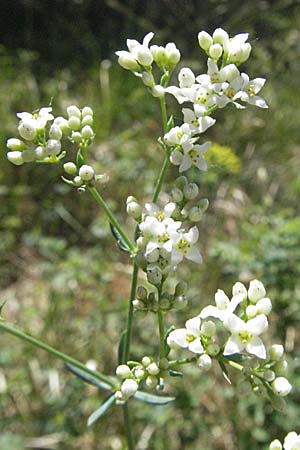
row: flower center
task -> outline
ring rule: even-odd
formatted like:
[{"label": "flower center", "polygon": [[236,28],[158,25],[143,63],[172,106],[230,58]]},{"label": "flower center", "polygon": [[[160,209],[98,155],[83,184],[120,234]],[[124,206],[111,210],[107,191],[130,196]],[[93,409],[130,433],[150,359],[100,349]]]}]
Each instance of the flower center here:
[{"label": "flower center", "polygon": [[241,340],[243,344],[245,344],[251,340],[253,336],[249,331],[245,330],[239,333],[239,337]]},{"label": "flower center", "polygon": [[186,336],[186,341],[189,343],[193,342],[196,338],[193,334],[189,334],[189,332]]},{"label": "flower center", "polygon": [[163,211],[159,211],[154,213],[154,216],[158,221],[162,222],[165,218],[165,213]]},{"label": "flower center", "polygon": [[196,163],[198,160],[199,156],[198,152],[194,149],[191,149],[188,153],[193,163]]},{"label": "flower center", "polygon": [[177,244],[177,249],[181,251],[185,254],[187,254],[189,250],[191,247],[191,246],[186,240],[182,238],[182,239],[179,240]]},{"label": "flower center", "polygon": [[162,244],[166,242],[170,239],[168,234],[169,233],[165,232],[163,233],[157,237],[158,243]]},{"label": "flower center", "polygon": [[227,97],[231,99],[235,96],[236,92],[235,91],[232,87],[228,87],[224,93]]},{"label": "flower center", "polygon": [[214,72],[210,74],[210,76],[212,83],[219,83],[220,81],[219,74],[216,72]]},{"label": "flower center", "polygon": [[255,95],[254,86],[253,84],[250,84],[247,89],[247,91],[250,97]]}]

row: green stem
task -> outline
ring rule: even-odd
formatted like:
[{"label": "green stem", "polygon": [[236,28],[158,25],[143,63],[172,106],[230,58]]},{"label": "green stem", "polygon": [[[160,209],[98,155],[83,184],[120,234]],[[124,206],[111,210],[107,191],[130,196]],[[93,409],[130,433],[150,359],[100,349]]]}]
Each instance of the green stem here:
[{"label": "green stem", "polygon": [[88,190],[93,197],[99,205],[103,208],[111,223],[117,230],[124,241],[132,253],[134,253],[135,249],[134,245],[131,242],[123,230],[121,226],[112,212],[100,194],[95,187],[87,187]]},{"label": "green stem", "polygon": [[180,359],[169,361],[169,366],[173,366],[177,365],[188,364],[196,361],[197,358],[195,357],[192,357],[188,358]]},{"label": "green stem", "polygon": [[123,410],[124,420],[125,430],[128,447],[128,449],[126,450],[134,450],[134,443],[132,431],[131,420],[129,410],[128,402],[126,402],[123,406]]},{"label": "green stem", "polygon": [[162,311],[158,310],[158,323],[159,329],[160,347],[159,358],[161,359],[165,357],[165,350],[164,331],[164,319]]},{"label": "green stem", "polygon": [[135,299],[137,283],[138,273],[139,268],[137,264],[135,262],[133,266],[133,271],[131,285],[130,299],[129,303],[127,321],[127,326],[125,338],[124,349],[123,353],[122,358],[123,363],[126,363],[129,358],[130,347],[132,330],[133,316],[133,300]]},{"label": "green stem", "polygon": [[160,173],[156,183],[155,190],[153,195],[152,200],[154,203],[156,202],[160,192],[165,176],[170,164],[169,155],[169,153],[166,153],[165,159]]},{"label": "green stem", "polygon": [[165,97],[161,97],[160,100],[161,111],[163,126],[163,130],[164,134],[167,133],[168,129],[168,127],[167,122],[168,124],[167,111],[166,106]]},{"label": "green stem", "polygon": [[106,383],[114,388],[115,384],[107,377],[95,371],[89,369],[83,364],[77,360],[67,355],[44,343],[11,326],[4,323],[0,321],[0,329],[1,329],[35,346],[40,348],[70,364],[93,376],[98,379]]}]

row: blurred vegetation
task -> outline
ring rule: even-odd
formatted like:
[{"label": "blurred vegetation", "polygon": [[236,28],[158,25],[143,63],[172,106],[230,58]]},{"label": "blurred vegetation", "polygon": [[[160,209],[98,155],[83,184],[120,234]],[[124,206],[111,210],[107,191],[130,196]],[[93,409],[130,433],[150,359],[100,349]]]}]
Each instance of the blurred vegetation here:
[{"label": "blurred vegetation", "polygon": [[[117,66],[114,50],[125,48],[126,37],[139,39],[150,30],[156,33],[157,43],[175,41],[184,56],[183,65],[189,64],[195,71],[205,70],[205,58],[197,46],[196,34],[201,28],[211,32],[220,25],[232,34],[249,31],[254,53],[245,67],[250,76],[266,76],[268,81],[263,93],[271,107],[268,111],[227,109],[216,113],[217,123],[207,134],[214,143],[208,157],[209,171],[200,177],[198,171],[190,175],[201,184],[201,196],[209,198],[210,207],[200,226],[202,252],[205,258],[200,269],[191,263],[179,269],[181,276],[189,282],[189,310],[169,316],[169,322],[180,325],[203,305],[211,302],[216,288],[224,288],[229,294],[232,283],[238,279],[245,282],[257,277],[263,281],[274,304],[272,333],[276,342],[285,344],[291,361],[291,379],[295,387],[285,414],[275,413],[263,399],[254,397],[241,399],[218,371],[200,379],[197,369],[185,368],[185,379],[176,379],[167,389],[178,397],[174,406],[152,408],[137,403],[133,405],[136,436],[140,436],[139,449],[164,450],[265,449],[268,441],[299,427],[299,400],[300,241],[299,197],[300,191],[300,107],[298,74],[300,69],[300,2],[288,0],[243,2],[235,0],[182,1],[54,0],[48,3],[29,0],[1,2],[0,141],[0,262],[1,303],[6,301],[2,314],[8,321],[83,361],[96,360],[99,369],[111,374],[116,364],[116,345],[125,322],[131,268],[125,255],[118,253],[103,215],[86,195],[81,196],[60,182],[61,168],[26,164],[18,169],[5,161],[5,140],[16,133],[16,112],[33,110],[51,103],[58,114],[69,104],[91,105],[95,112],[97,140],[90,157],[100,173],[104,171],[111,177],[103,193],[130,232],[133,224],[124,213],[125,198],[132,193],[141,201],[148,200],[163,157],[156,143],[160,130],[158,106],[134,77]],[[0,334],[0,449],[5,450],[42,449],[79,450],[125,449],[121,411],[117,408],[92,429],[86,429],[86,418],[98,405],[103,395],[66,372],[61,362],[8,336]],[[152,351],[153,317],[149,316],[135,327],[133,351],[137,357]],[[170,111],[176,104],[170,99]]]}]

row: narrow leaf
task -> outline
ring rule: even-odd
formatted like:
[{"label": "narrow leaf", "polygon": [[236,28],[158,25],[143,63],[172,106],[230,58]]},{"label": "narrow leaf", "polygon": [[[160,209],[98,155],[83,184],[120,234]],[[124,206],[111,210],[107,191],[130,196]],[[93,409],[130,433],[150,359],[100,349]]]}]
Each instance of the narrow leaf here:
[{"label": "narrow leaf", "polygon": [[167,404],[175,400],[175,397],[163,396],[159,396],[141,391],[137,391],[134,396],[135,399],[142,401],[146,403],[154,404],[159,405]]},{"label": "narrow leaf", "polygon": [[111,386],[93,376],[74,366],[68,363],[65,363],[66,366],[68,370],[78,377],[84,381],[97,387],[106,390],[112,390]]},{"label": "narrow leaf", "polygon": [[182,377],[183,375],[183,373],[178,371],[173,370],[169,370],[169,372],[170,376],[177,377]]},{"label": "narrow leaf", "polygon": [[227,369],[224,363],[220,361],[219,360],[219,364],[221,368],[222,372],[223,375],[226,381],[230,384],[232,384],[230,379],[228,373]]},{"label": "narrow leaf", "polygon": [[87,422],[87,426],[91,426],[92,425],[105,414],[110,407],[115,403],[115,393],[114,393],[109,396],[108,396],[97,410],[95,410],[93,414],[89,417]]},{"label": "narrow leaf", "polygon": [[2,312],[4,305],[5,307],[6,302],[5,300],[0,306],[0,317]]},{"label": "narrow leaf", "polygon": [[123,356],[125,340],[126,338],[127,330],[124,330],[121,335],[121,336],[118,348],[118,363],[121,364],[122,364],[123,360]]},{"label": "narrow leaf", "polygon": [[80,167],[85,164],[85,161],[83,156],[82,155],[80,149],[77,153],[76,159],[76,163],[77,167]]},{"label": "narrow leaf", "polygon": [[122,237],[119,233],[117,229],[110,223],[110,227],[111,231],[117,242],[119,249],[124,252],[130,253],[130,250],[126,243],[124,241]]},{"label": "narrow leaf", "polygon": [[167,339],[170,333],[174,330],[175,330],[176,327],[174,325],[170,327],[169,328],[166,333],[164,338],[165,342],[165,356],[169,356],[167,355],[169,354],[171,349],[170,348],[168,344],[167,343]]},{"label": "narrow leaf", "polygon": [[167,123],[167,128],[169,132],[174,126],[174,119],[173,115],[171,115]]}]

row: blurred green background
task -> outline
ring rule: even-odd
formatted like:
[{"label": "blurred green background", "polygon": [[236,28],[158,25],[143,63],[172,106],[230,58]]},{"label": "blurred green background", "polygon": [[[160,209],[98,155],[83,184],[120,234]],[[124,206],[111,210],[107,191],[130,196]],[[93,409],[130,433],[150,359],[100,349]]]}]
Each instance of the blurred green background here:
[{"label": "blurred green background", "polygon": [[[285,343],[291,368],[290,379],[295,386],[284,415],[273,411],[266,400],[253,396],[241,399],[217,369],[202,376],[195,368],[185,368],[185,379],[173,379],[168,391],[177,395],[175,405],[157,408],[132,402],[138,450],[200,450],[267,449],[267,442],[295,428],[299,433],[300,367],[299,355],[300,287],[300,219],[299,214],[300,174],[300,108],[299,85],[300,59],[300,1],[175,0],[171,1],[65,0],[39,1],[29,0],[1,0],[0,5],[1,60],[0,81],[0,262],[0,303],[4,302],[3,315],[7,321],[84,362],[94,359],[100,371],[111,374],[116,366],[117,340],[125,325],[131,267],[125,255],[118,252],[104,217],[87,195],[80,195],[60,181],[61,167],[29,164],[16,168],[5,160],[5,140],[16,135],[16,112],[34,110],[51,102],[56,114],[63,114],[66,106],[72,103],[94,107],[97,137],[91,152],[91,160],[99,172],[106,172],[111,179],[102,192],[130,234],[134,225],[125,215],[125,198],[133,194],[141,201],[149,200],[163,157],[156,143],[161,131],[158,103],[132,75],[118,66],[114,52],[125,47],[126,37],[140,39],[149,31],[155,31],[155,43],[161,45],[174,40],[183,54],[181,66],[189,65],[197,74],[205,70],[205,56],[197,45],[197,33],[202,29],[211,32],[220,25],[230,33],[249,32],[253,49],[251,57],[244,68],[251,77],[264,76],[269,80],[262,93],[271,107],[267,111],[251,107],[241,112],[229,107],[216,113],[217,123],[207,134],[214,144],[207,157],[210,170],[206,174],[191,173],[201,187],[201,196],[209,199],[210,207],[200,226],[200,244],[205,263],[200,267],[192,264],[181,265],[177,276],[189,281],[188,310],[168,316],[167,323],[182,326],[186,318],[198,313],[202,305],[212,302],[217,287],[229,293],[235,280],[246,282],[256,277],[263,281],[274,304],[268,343]],[[61,362],[13,337],[0,333],[0,450],[46,449],[73,450],[125,450],[121,410],[117,408],[91,429],[85,428],[87,418],[104,396],[66,372]],[[146,353],[153,354],[153,317],[148,316],[134,328],[133,356],[139,358]],[[169,97],[169,110],[180,118],[178,105]],[[177,171],[171,169],[168,179],[171,183]]]}]

